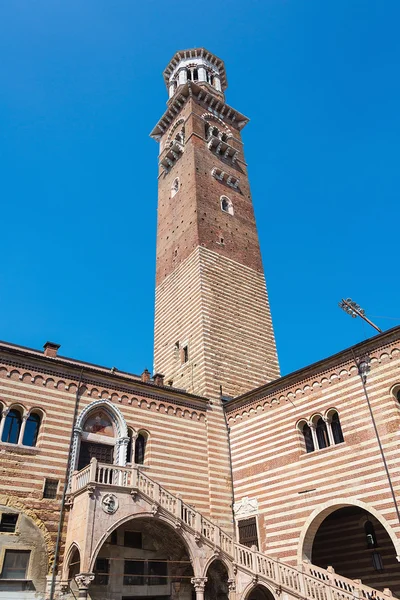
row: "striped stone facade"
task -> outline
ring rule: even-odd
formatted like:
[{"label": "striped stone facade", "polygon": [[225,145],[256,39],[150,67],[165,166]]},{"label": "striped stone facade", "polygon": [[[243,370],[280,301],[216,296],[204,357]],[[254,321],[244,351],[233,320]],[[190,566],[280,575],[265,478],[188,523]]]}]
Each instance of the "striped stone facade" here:
[{"label": "striped stone facade", "polygon": [[[258,501],[258,530],[262,552],[292,564],[299,564],[304,560],[325,559],[320,540],[317,555],[313,554],[314,537],[323,520],[336,510],[348,506],[361,508],[355,537],[362,535],[364,543],[361,554],[357,554],[355,572],[363,582],[383,587],[388,585],[395,594],[400,595],[400,571],[396,556],[400,554],[400,525],[363,387],[355,361],[368,354],[371,361],[366,387],[396,498],[400,497],[400,481],[398,463],[400,448],[400,406],[394,391],[400,382],[400,327],[334,356],[228,402],[226,409],[230,432],[235,502],[247,497]],[[307,454],[303,437],[297,426],[303,420],[310,422],[317,415],[325,416],[332,409],[337,409],[345,441]],[[371,574],[372,550],[367,548],[361,522],[367,511],[377,523],[378,550],[388,544],[384,539],[379,543],[378,529],[385,529],[391,538],[391,554],[382,573]],[[336,558],[331,550],[334,539],[343,538],[348,526],[344,520],[343,531],[331,520],[331,529],[326,529],[325,552],[343,568],[343,556],[348,548],[339,544]]]}]

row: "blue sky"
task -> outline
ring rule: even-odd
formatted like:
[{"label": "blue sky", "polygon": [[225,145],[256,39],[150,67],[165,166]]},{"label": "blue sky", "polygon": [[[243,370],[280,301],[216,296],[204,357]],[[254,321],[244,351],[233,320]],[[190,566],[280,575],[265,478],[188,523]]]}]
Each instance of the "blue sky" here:
[{"label": "blue sky", "polygon": [[40,349],[47,339],[61,344],[61,354],[138,373],[152,365],[157,178],[157,144],[147,136],[164,111],[167,95],[161,74],[175,50],[202,45],[225,60],[228,78],[227,102],[252,119],[243,134],[282,373],[286,374],[375,334],[364,322],[350,318],[336,306],[341,297],[353,297],[372,315],[391,317],[374,319],[385,330],[400,323],[398,250],[400,114],[399,110],[400,2],[373,0],[249,0],[245,3],[235,0],[198,4],[180,1],[88,0],[15,0],[0,3],[0,196],[1,200],[0,339]]}]

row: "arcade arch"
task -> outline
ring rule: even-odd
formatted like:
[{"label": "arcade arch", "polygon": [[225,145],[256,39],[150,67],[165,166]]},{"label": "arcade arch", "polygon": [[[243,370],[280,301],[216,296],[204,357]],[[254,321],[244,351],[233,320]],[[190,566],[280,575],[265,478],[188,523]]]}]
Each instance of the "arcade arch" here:
[{"label": "arcade arch", "polygon": [[300,537],[298,558],[300,562],[304,560],[322,568],[333,567],[337,573],[350,579],[361,579],[365,585],[379,589],[389,587],[394,595],[398,595],[400,591],[400,576],[397,559],[399,542],[387,521],[374,509],[365,503],[357,500],[347,501],[341,501],[336,500],[321,507],[312,513],[303,528]]}]

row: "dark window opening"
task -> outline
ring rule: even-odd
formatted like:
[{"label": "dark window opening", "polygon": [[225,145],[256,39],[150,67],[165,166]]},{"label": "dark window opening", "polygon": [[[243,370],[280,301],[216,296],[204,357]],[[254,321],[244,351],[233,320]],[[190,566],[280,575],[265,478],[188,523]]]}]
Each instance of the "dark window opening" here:
[{"label": "dark window opening", "polygon": [[316,431],[318,443],[319,448],[322,449],[330,446],[326,422],[325,422],[323,418],[319,418],[316,425]]},{"label": "dark window opening", "polygon": [[239,543],[248,547],[256,546],[258,550],[258,537],[257,532],[256,517],[251,517],[251,518],[238,521]]},{"label": "dark window opening", "polygon": [[26,579],[30,555],[30,550],[6,550],[4,560],[1,578],[6,579]]},{"label": "dark window opening", "polygon": [[229,212],[229,202],[227,198],[223,197],[221,201],[221,207],[224,212]]},{"label": "dark window opening", "polygon": [[400,388],[396,393],[396,398],[400,405]]},{"label": "dark window opening", "polygon": [[96,585],[108,585],[109,581],[109,559],[105,558],[99,558],[96,560],[95,571],[95,578],[93,584]]},{"label": "dark window opening", "polygon": [[57,495],[57,493],[59,481],[54,479],[47,479],[46,477],[45,482],[43,494],[43,498],[50,499],[55,499]]},{"label": "dark window opening", "polygon": [[148,561],[148,585],[163,585],[167,584],[168,578],[167,562],[157,561]]},{"label": "dark window opening", "polygon": [[16,526],[18,519],[18,512],[17,514],[11,513],[4,513],[1,515],[0,528],[0,532],[14,533],[16,528]]},{"label": "dark window opening", "polygon": [[16,444],[18,443],[19,435],[22,423],[21,415],[18,410],[12,409],[7,414],[5,422],[3,431],[2,440],[4,442]]},{"label": "dark window opening", "polygon": [[117,545],[118,543],[118,541],[117,530],[114,530],[111,534],[110,539],[110,543],[113,545]]},{"label": "dark window opening", "polygon": [[135,463],[138,464],[144,464],[145,456],[146,443],[146,439],[144,435],[140,433],[139,433],[136,439],[135,444]]},{"label": "dark window opening", "polygon": [[124,534],[124,546],[127,547],[139,549],[142,549],[142,534],[141,532],[133,531],[125,531]]},{"label": "dark window opening", "polygon": [[138,561],[124,560],[124,570],[123,585],[144,585],[144,565],[145,567],[144,561]]},{"label": "dark window opening", "polygon": [[190,69],[188,69],[186,70],[187,76],[187,80],[192,80],[192,74]]},{"label": "dark window opening", "polygon": [[198,80],[198,70],[196,67],[193,71],[193,80],[196,81]]},{"label": "dark window opening", "polygon": [[336,412],[335,412],[332,417],[331,422],[331,427],[334,440],[335,444],[343,443],[344,439],[340,422],[338,413]]},{"label": "dark window opening", "polygon": [[32,447],[36,446],[37,441],[39,432],[40,424],[40,416],[34,413],[29,416],[26,422],[23,438],[22,444],[26,446],[32,446]]},{"label": "dark window opening", "polygon": [[312,434],[311,428],[306,424],[304,424],[302,432],[304,437],[306,449],[307,454],[308,453],[313,452],[315,449]]},{"label": "dark window opening", "polygon": [[376,571],[380,572],[384,571],[384,568],[382,559],[381,554],[377,552],[373,552],[372,555],[372,563],[373,567]]},{"label": "dark window opening", "polygon": [[364,529],[366,537],[367,544],[367,548],[371,549],[377,547],[378,545],[376,536],[374,526],[372,522],[368,520],[364,525]]},{"label": "dark window opening", "polygon": [[184,346],[182,349],[182,362],[184,363],[188,362],[189,358],[188,351],[188,346]]}]

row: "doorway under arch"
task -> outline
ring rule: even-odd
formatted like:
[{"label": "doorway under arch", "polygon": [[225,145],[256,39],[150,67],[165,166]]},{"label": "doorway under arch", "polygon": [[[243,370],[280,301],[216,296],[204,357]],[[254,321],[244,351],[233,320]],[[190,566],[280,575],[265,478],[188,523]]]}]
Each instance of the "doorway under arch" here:
[{"label": "doorway under arch", "polygon": [[252,588],[246,597],[246,600],[274,600],[274,597],[272,593],[265,587],[261,585],[257,585],[253,588]]},{"label": "doorway under arch", "polygon": [[383,523],[373,514],[361,506],[353,505],[332,507],[316,524],[312,540],[310,557],[312,564],[324,568],[332,566],[337,573],[350,579],[361,579],[363,583],[379,590],[389,587],[394,595],[400,595],[400,576],[398,562],[396,556],[396,551],[391,538]]},{"label": "doorway under arch", "polygon": [[124,522],[111,533],[101,546],[91,568],[95,576],[89,591],[91,600],[101,600],[105,597],[132,598],[154,598],[192,600],[194,589],[191,580],[194,575],[191,558],[185,539],[170,526],[161,520],[147,517],[136,517]]},{"label": "doorway under arch", "polygon": [[209,566],[206,573],[207,581],[205,588],[205,600],[229,600],[229,584],[228,582],[229,576],[227,568],[221,560],[215,559]]}]

